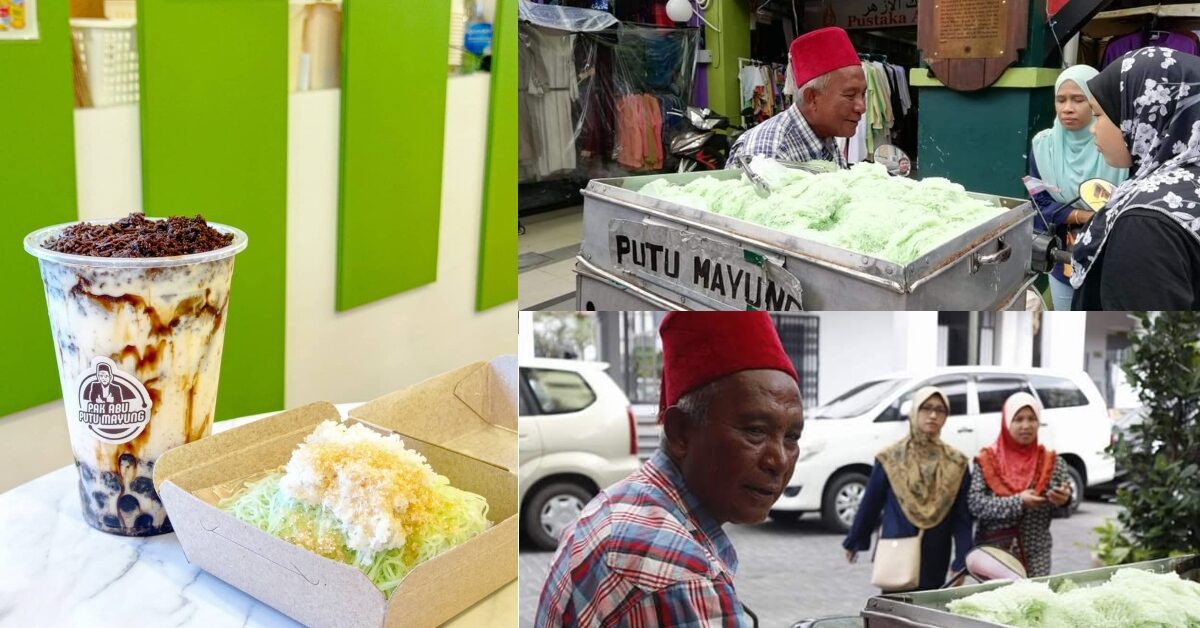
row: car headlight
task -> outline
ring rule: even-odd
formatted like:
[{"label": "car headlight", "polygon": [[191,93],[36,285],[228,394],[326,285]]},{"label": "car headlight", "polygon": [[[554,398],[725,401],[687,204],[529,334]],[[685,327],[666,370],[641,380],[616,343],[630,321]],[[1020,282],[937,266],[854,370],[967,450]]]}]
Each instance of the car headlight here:
[{"label": "car headlight", "polygon": [[818,454],[825,447],[825,442],[819,438],[807,441],[802,440],[799,446],[799,454],[796,462],[802,462],[807,460]]}]

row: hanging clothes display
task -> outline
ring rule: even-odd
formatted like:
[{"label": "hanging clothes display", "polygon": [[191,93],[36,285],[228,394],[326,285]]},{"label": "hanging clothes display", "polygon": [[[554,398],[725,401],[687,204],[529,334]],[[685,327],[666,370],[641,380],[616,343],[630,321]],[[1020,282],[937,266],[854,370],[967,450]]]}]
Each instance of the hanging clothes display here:
[{"label": "hanging clothes display", "polygon": [[525,105],[524,122],[532,128],[532,157],[530,175],[538,179],[576,169],[575,125],[572,114],[573,103],[579,97],[573,50],[575,35],[524,24],[522,30],[527,42],[528,54],[519,56],[518,63],[524,58],[528,66],[523,71],[519,66],[518,72],[523,81],[518,88],[523,94],[520,103]]},{"label": "hanging clothes display", "polygon": [[786,66],[782,64],[771,64],[769,70],[772,80],[772,84],[775,100],[775,111],[780,112],[784,110],[793,103],[793,99],[785,91],[788,76]]},{"label": "hanging clothes display", "polygon": [[882,125],[874,128],[872,152],[879,146],[890,143],[891,137],[891,132],[895,119],[891,103],[891,92],[886,74],[882,62],[871,62],[869,65],[875,76],[875,83],[877,91],[876,98],[880,109]]},{"label": "hanging clothes display", "polygon": [[610,158],[614,147],[612,123],[616,116],[612,80],[613,67],[612,56],[613,36],[609,33],[584,33],[579,36],[589,41],[589,45],[576,47],[576,65],[585,96],[580,100],[579,129],[577,145],[582,166],[602,168],[604,162]]},{"label": "hanging clothes display", "polygon": [[739,72],[739,80],[741,97],[740,110],[744,112],[748,109],[752,111],[748,118],[743,120],[743,125],[752,125],[762,121],[764,112],[762,98],[766,83],[760,67],[754,64],[747,64],[742,66]]},{"label": "hanging clothes display", "polygon": [[622,24],[617,33],[616,42],[612,49],[612,91],[615,102],[613,123],[611,127],[613,136],[612,159],[623,170],[636,172],[660,170],[666,168],[671,135],[671,111],[682,112],[690,101],[692,84],[699,39],[699,28],[660,28]]},{"label": "hanging clothes display", "polygon": [[1117,37],[1110,41],[1104,52],[1101,69],[1128,52],[1148,46],[1156,46],[1169,48],[1182,52],[1195,55],[1200,53],[1200,44],[1195,33],[1188,31],[1181,32],[1159,31],[1150,32],[1148,38],[1143,31],[1137,31],[1123,36]]},{"label": "hanging clothes display", "polygon": [[867,130],[867,116],[863,115],[859,120],[855,135],[847,139],[846,155],[847,163],[856,163],[866,160],[868,156],[866,144]]},{"label": "hanging clothes display", "polygon": [[[520,183],[566,178],[597,178],[664,169],[670,165],[668,149],[673,135],[671,112],[682,112],[690,102],[701,29],[694,27],[659,27],[624,24],[605,11],[519,1],[518,106],[518,174]],[[625,5],[632,10],[658,11],[662,7],[648,0],[637,6]]]},{"label": "hanging clothes display", "polygon": [[604,31],[617,24],[616,19],[607,13],[583,9],[535,4],[522,0],[518,6],[518,180],[523,183],[572,176],[578,167],[576,139],[580,132],[581,108],[586,112],[588,102],[593,99],[592,89],[596,51],[595,42],[579,34]]},{"label": "hanging clothes display", "polygon": [[754,126],[783,111],[793,103],[794,88],[789,94],[788,86],[791,75],[790,65],[764,63],[750,59],[740,59],[739,82],[741,94],[741,111],[751,110],[751,114],[742,116],[742,124],[748,128]]},{"label": "hanging clothes display", "polygon": [[896,133],[901,126],[900,121],[913,113],[910,88],[906,78],[907,72],[904,67],[877,61],[863,61],[862,66],[867,85],[866,96],[866,109],[853,136],[845,141],[844,151],[848,164],[871,160],[875,149],[883,144],[896,144]]},{"label": "hanging clothes display", "polygon": [[790,58],[786,66],[785,77],[785,83],[783,89],[783,93],[794,101],[794,100],[798,94],[798,86],[796,85],[792,66]]},{"label": "hanging clothes display", "polygon": [[534,114],[541,109],[535,98],[531,96],[526,86],[532,84],[542,84],[546,82],[545,69],[537,60],[532,41],[523,28],[518,28],[518,181],[532,181],[536,176],[536,166],[537,156],[540,150],[538,125],[541,120]]},{"label": "hanging clothes display", "polygon": [[616,160],[625,168],[636,171],[646,169],[653,170],[662,168],[664,161],[662,134],[663,114],[657,98],[647,94],[619,96],[616,106]]}]

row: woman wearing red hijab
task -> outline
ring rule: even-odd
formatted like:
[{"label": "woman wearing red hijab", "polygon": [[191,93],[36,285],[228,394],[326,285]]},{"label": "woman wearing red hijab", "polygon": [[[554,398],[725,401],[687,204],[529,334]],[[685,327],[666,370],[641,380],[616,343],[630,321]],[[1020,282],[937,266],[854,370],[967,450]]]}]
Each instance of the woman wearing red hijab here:
[{"label": "woman wearing red hijab", "polygon": [[976,544],[993,545],[1008,551],[1021,560],[1029,577],[1050,575],[1051,549],[1050,522],[1056,511],[1065,514],[1071,499],[1066,463],[1037,442],[1042,410],[1039,401],[1028,393],[1017,393],[1008,398],[1002,407],[1000,435],[994,444],[981,450],[975,461],[968,501],[970,511],[977,521]]}]

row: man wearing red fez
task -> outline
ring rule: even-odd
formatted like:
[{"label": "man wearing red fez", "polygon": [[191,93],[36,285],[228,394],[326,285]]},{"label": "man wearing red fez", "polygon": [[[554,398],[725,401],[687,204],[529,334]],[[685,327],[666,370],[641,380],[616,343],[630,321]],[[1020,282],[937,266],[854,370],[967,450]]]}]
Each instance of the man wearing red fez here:
[{"label": "man wearing red fez", "polygon": [[803,420],[797,373],[781,344],[770,317],[762,312],[671,312],[662,321],[663,368],[659,418],[664,430],[660,447],[641,469],[593,498],[561,540],[540,597],[535,626],[750,626],[753,614],[739,601],[733,582],[738,558],[722,524],[762,522],[794,472]]},{"label": "man wearing red fez", "polygon": [[741,154],[748,158],[759,155],[789,161],[825,160],[837,163],[842,169],[847,167],[846,159],[837,148],[835,137],[853,137],[859,121],[866,110],[865,93],[867,84],[860,60],[845,31],[836,27],[827,27],[798,36],[790,46],[791,61],[798,93],[792,106],[744,133],[731,148],[727,167],[737,167],[734,155]]}]

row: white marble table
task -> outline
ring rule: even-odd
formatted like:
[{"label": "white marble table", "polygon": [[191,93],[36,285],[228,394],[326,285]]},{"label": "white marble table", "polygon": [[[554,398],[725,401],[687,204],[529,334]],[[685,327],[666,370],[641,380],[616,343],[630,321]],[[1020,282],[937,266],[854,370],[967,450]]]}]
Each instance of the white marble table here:
[{"label": "white marble table", "polygon": [[[141,539],[105,534],[90,527],[82,520],[74,466],[68,466],[0,494],[0,627],[13,628],[65,626],[131,628],[204,628],[297,626],[295,621],[187,562],[174,533]],[[490,626],[513,627],[517,622],[517,585],[515,580],[452,619],[448,626],[459,628]],[[216,423],[213,431],[220,432],[269,415],[265,414]],[[338,405],[343,415],[358,404]]]}]

